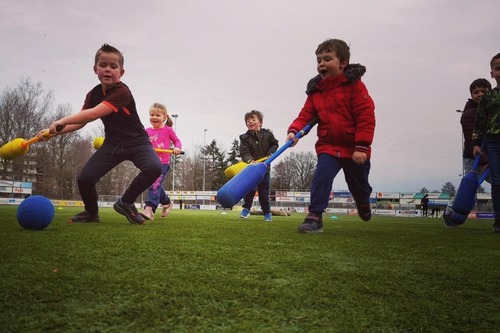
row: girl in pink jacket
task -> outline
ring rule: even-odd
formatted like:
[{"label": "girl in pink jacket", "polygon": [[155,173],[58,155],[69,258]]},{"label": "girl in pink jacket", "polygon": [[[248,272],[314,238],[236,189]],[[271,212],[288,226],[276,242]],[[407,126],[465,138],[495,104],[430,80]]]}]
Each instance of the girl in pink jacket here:
[{"label": "girl in pink jacket", "polygon": [[[182,145],[172,127],[173,122],[168,115],[166,106],[160,103],[154,103],[150,108],[150,122],[152,127],[145,129],[154,148],[169,150],[171,143],[174,145],[173,152],[176,155],[181,153]],[[154,214],[159,204],[163,204],[162,217],[168,216],[173,204],[163,188],[162,184],[170,168],[170,153],[164,152],[157,153],[162,165],[162,172],[160,176],[148,189],[145,203],[145,207],[141,214],[145,219],[154,220]]]}]

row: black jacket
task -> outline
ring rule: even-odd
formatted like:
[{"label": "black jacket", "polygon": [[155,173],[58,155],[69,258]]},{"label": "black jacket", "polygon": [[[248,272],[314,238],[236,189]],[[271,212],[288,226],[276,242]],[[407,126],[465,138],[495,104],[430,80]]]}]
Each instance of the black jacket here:
[{"label": "black jacket", "polygon": [[463,111],[460,121],[462,127],[464,142],[463,158],[469,158],[473,159],[473,148],[474,144],[472,138],[472,136],[478,103],[477,103],[471,99],[469,99],[466,104]]},{"label": "black jacket", "polygon": [[247,163],[253,160],[256,160],[272,154],[277,151],[278,147],[278,141],[270,130],[262,128],[259,132],[248,131],[244,134],[240,135],[240,146],[239,148],[242,161],[247,162]]},{"label": "black jacket", "polygon": [[[473,153],[473,149],[474,143],[472,136],[473,134],[474,124],[477,112],[478,103],[472,100],[473,99],[469,99],[466,103],[460,120],[462,128],[464,142],[463,147],[463,157],[465,158],[474,159]],[[485,164],[488,162],[487,159],[486,154],[482,154],[481,157],[480,164]]]}]

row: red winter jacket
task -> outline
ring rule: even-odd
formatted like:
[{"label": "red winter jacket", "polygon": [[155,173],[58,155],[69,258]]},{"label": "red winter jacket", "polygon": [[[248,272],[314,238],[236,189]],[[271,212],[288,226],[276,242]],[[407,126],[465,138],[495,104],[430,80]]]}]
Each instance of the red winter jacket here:
[{"label": "red winter jacket", "polygon": [[322,79],[319,75],[309,81],[307,92],[308,97],[298,116],[288,128],[288,132],[298,133],[310,120],[319,114],[319,120],[317,130],[318,139],[315,145],[317,155],[324,153],[341,158],[351,158],[354,151],[365,152],[370,159],[371,153],[371,145],[373,140],[375,125],[374,103],[365,86],[360,79],[365,71],[365,67],[358,64],[352,64],[347,66],[339,76]]}]

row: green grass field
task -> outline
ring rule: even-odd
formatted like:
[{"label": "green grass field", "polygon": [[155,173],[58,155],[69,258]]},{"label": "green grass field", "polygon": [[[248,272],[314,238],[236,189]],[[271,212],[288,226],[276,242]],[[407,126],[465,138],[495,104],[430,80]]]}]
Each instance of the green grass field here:
[{"label": "green grass field", "polygon": [[0,244],[2,250],[0,270],[0,332],[380,332],[499,332],[500,325],[500,235],[491,233],[491,221],[472,220],[457,229],[446,229],[439,219],[375,217],[369,222],[363,222],[354,216],[340,216],[334,220],[325,215],[325,233],[315,235],[297,234],[296,229],[304,217],[303,213],[274,218],[274,222],[263,222],[263,216],[252,216],[247,220],[238,219],[238,212],[174,210],[167,219],[160,218],[145,225],[132,225],[111,209],[101,209],[101,223],[68,224],[68,218],[78,212],[78,208],[57,209],[54,221],[43,231],[23,230],[16,221],[16,206],[0,206]]}]

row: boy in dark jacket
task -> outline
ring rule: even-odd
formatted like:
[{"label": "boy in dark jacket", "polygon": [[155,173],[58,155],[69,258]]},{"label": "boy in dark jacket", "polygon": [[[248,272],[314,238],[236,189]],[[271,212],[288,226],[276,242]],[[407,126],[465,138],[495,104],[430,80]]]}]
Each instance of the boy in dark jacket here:
[{"label": "boy in dark jacket", "polygon": [[[248,131],[244,134],[240,135],[240,155],[243,162],[251,163],[264,157],[272,155],[278,148],[278,141],[270,130],[262,128],[263,120],[263,116],[261,111],[253,110],[245,114],[244,118]],[[244,198],[243,209],[239,218],[246,218],[250,215],[250,211],[256,191],[258,190],[259,201],[261,208],[264,213],[264,221],[272,221],[272,217],[269,199],[270,177],[270,167],[269,165],[263,180],[258,184],[257,188],[252,189]]]},{"label": "boy in dark jacket", "polygon": [[[463,167],[464,175],[468,173],[472,168],[474,161],[473,151],[474,143],[472,137],[475,120],[479,101],[484,94],[491,89],[491,84],[486,78],[480,78],[473,81],[470,85],[469,89],[471,97],[467,101],[464,107],[460,121],[462,127],[463,139]],[[452,206],[455,198],[453,198],[448,205],[442,217],[444,222],[447,227],[457,227],[451,220],[451,216],[453,212]],[[480,162],[480,167],[478,167],[478,178],[484,172],[487,166],[487,160],[485,156],[482,156]]]},{"label": "boy in dark jacket", "polygon": [[350,54],[349,46],[343,40],[329,39],[319,45],[316,51],[317,69],[319,75],[309,81],[306,92],[308,96],[304,105],[298,116],[289,126],[287,140],[291,139],[295,140],[295,134],[301,130],[305,125],[315,117],[319,117],[317,132],[318,138],[315,146],[318,161],[311,187],[311,201],[308,208],[309,212],[304,221],[298,228],[298,232],[311,233],[323,232],[322,214],[327,207],[334,178],[342,168],[348,187],[356,202],[358,213],[362,220],[367,221],[371,220],[370,196],[372,189],[368,180],[370,165],[371,146],[374,134],[375,124],[374,103],[365,86],[360,79],[366,70],[364,66],[357,64],[349,64]]}]

